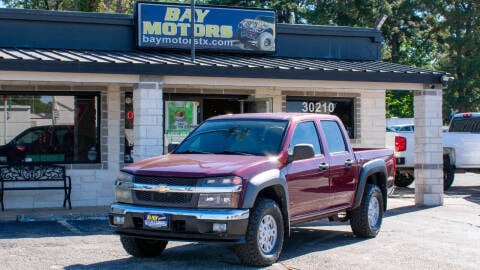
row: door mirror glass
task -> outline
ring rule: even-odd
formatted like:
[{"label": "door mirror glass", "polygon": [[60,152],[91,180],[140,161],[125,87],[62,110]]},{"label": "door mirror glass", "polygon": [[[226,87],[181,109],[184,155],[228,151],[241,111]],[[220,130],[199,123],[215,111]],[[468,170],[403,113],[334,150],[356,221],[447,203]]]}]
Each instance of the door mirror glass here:
[{"label": "door mirror glass", "polygon": [[293,153],[290,157],[290,161],[294,161],[308,159],[313,158],[315,155],[313,146],[310,144],[298,144],[294,146]]}]

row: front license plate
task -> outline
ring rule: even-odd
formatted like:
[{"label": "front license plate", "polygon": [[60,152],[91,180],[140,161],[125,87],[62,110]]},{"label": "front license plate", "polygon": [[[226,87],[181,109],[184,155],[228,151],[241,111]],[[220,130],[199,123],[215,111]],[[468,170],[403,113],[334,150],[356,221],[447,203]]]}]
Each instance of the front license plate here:
[{"label": "front license plate", "polygon": [[144,225],[149,228],[156,229],[168,229],[169,225],[169,217],[167,214],[159,213],[144,213]]}]

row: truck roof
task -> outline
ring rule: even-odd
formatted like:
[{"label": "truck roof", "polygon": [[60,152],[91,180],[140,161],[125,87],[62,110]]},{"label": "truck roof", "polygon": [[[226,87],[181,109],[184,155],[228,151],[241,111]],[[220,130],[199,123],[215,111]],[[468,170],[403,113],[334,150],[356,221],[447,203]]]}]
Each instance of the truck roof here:
[{"label": "truck roof", "polygon": [[466,112],[462,113],[458,113],[454,115],[454,118],[463,118],[476,117],[480,117],[480,112]]},{"label": "truck roof", "polygon": [[325,114],[301,113],[295,113],[277,112],[275,113],[254,113],[232,114],[222,115],[209,118],[209,120],[228,119],[261,119],[284,120],[292,120],[313,119],[311,118],[317,119],[321,119],[338,120],[337,116]]}]

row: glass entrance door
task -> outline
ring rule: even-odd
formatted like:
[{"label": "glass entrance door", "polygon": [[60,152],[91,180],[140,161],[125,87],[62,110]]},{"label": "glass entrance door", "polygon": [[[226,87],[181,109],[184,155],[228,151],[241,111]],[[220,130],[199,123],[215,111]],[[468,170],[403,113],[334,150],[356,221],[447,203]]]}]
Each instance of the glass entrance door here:
[{"label": "glass entrance door", "polygon": [[240,112],[243,113],[253,113],[272,112],[273,110],[273,103],[271,98],[256,98],[258,99],[254,99],[240,100]]}]

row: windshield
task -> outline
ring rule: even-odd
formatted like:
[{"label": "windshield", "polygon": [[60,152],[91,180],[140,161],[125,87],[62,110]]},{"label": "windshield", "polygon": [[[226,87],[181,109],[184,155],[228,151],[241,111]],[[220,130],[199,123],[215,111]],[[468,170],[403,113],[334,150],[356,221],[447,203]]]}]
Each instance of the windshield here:
[{"label": "windshield", "polygon": [[453,118],[450,124],[449,132],[463,132],[480,133],[480,117],[477,117],[471,116],[469,117],[457,117]]},{"label": "windshield", "polygon": [[288,121],[256,119],[222,119],[218,120],[210,120],[205,122],[188,136],[174,152],[178,154],[183,153],[194,153],[228,154],[245,155],[256,155],[260,156],[267,155],[275,155],[279,153],[281,145]]}]

